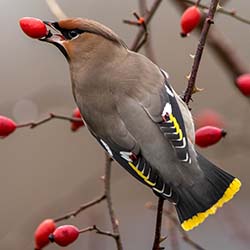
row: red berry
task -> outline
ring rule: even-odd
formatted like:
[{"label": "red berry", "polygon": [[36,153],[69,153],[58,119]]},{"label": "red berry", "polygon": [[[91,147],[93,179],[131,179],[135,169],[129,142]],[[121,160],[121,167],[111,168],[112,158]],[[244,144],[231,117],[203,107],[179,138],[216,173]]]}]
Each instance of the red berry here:
[{"label": "red berry", "polygon": [[51,219],[47,219],[40,223],[36,230],[34,235],[35,241],[36,249],[41,249],[47,245],[48,245],[50,241],[49,240],[49,235],[55,231],[56,227],[55,222]]},{"label": "red berry", "polygon": [[182,15],[180,23],[181,24],[181,28],[182,30],[181,35],[185,36],[189,33],[195,28],[196,28],[200,21],[201,17],[201,13],[199,9],[195,6],[190,6],[192,7],[187,8]]},{"label": "red berry", "polygon": [[198,146],[203,147],[207,147],[216,143],[223,137],[226,135],[226,132],[222,129],[216,127],[210,126],[204,126],[206,127],[199,128],[195,133],[195,142]]},{"label": "red berry", "polygon": [[[75,132],[76,131],[81,127],[84,126],[84,122],[82,121],[78,121],[76,122],[71,122],[71,130]],[[82,118],[79,108],[75,108],[72,115],[73,118],[78,118],[82,119]]]},{"label": "red berry", "polygon": [[66,246],[70,244],[76,240],[78,238],[79,234],[79,229],[76,227],[72,225],[65,225],[58,227],[49,237],[50,241],[53,242],[57,243],[60,246]]},{"label": "red berry", "polygon": [[244,95],[249,96],[250,96],[250,74],[244,74],[240,76],[236,79],[236,83],[238,87]]},{"label": "red berry", "polygon": [[196,129],[201,128],[199,127],[209,126],[220,127],[224,127],[225,123],[224,123],[223,119],[220,114],[219,114],[215,111],[207,109],[208,110],[203,110],[195,116],[194,120]]},{"label": "red berry", "polygon": [[0,137],[5,137],[14,132],[16,128],[16,123],[12,120],[6,117],[2,116],[0,116]]},{"label": "red berry", "polygon": [[32,38],[38,39],[43,37],[47,35],[48,33],[46,26],[43,22],[42,20],[36,18],[28,17],[24,17],[20,19],[19,22],[21,28],[25,34]]},{"label": "red berry", "polygon": [[138,25],[139,23],[140,25],[144,23],[145,23],[145,19],[142,17],[140,17],[138,21]]}]

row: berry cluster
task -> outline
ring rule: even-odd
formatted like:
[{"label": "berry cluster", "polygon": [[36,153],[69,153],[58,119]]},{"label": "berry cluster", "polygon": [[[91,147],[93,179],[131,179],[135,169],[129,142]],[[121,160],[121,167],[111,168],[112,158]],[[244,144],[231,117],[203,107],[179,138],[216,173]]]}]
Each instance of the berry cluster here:
[{"label": "berry cluster", "polygon": [[67,246],[72,243],[78,238],[80,231],[78,228],[72,225],[65,225],[57,227],[53,219],[47,219],[42,222],[39,225],[36,230],[34,235],[35,245],[35,250],[41,250],[51,242],[54,242],[60,246]]}]

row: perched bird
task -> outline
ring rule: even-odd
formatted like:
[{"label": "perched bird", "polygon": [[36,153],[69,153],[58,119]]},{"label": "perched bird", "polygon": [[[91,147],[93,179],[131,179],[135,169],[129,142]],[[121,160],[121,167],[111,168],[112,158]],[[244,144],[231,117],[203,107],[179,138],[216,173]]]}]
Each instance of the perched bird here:
[{"label": "perched bird", "polygon": [[215,213],[218,208],[231,199],[240,188],[241,184],[239,180],[216,166],[196,151],[194,147],[194,140],[195,136],[192,116],[187,106],[176,93],[169,83],[167,74],[143,55],[130,51],[122,40],[110,29],[95,21],[79,18],[73,18],[54,22],[44,22],[48,27],[49,31],[47,35],[40,40],[54,44],[65,56],[69,64],[74,98],[79,109],[90,132],[109,154],[114,159],[131,174],[141,182],[151,188],[156,195],[168,200],[175,205],[182,227],[186,230],[192,229],[204,221],[207,216]]}]

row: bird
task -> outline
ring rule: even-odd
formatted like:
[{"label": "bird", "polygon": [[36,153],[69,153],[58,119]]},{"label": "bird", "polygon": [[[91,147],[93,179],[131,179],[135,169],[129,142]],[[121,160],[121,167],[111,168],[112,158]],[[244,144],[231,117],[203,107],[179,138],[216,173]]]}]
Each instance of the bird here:
[{"label": "bird", "polygon": [[54,22],[43,21],[49,30],[46,36],[38,40],[53,44],[59,49],[68,61],[74,99],[90,132],[109,155],[140,182],[151,188],[156,195],[174,204],[182,227],[186,231],[193,229],[203,222],[208,216],[215,213],[217,209],[230,200],[239,191],[241,184],[240,180],[218,167],[203,156],[195,148],[195,130],[192,115],[187,105],[175,91],[169,82],[168,74],[144,55],[129,50],[124,41],[112,30],[99,22],[83,18],[69,18]]}]

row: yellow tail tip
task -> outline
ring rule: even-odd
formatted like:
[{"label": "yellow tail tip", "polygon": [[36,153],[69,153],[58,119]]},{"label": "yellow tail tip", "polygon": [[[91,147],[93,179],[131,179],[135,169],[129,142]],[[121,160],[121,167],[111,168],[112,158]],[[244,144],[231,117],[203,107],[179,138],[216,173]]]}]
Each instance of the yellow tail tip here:
[{"label": "yellow tail tip", "polygon": [[239,179],[235,178],[234,179],[226,190],[223,195],[214,205],[204,212],[202,212],[198,213],[191,218],[186,220],[181,224],[182,228],[186,231],[192,230],[193,228],[198,226],[200,224],[210,215],[215,214],[218,208],[223,206],[223,204],[227,202],[233,198],[234,196],[239,190],[241,186],[241,183]]}]

